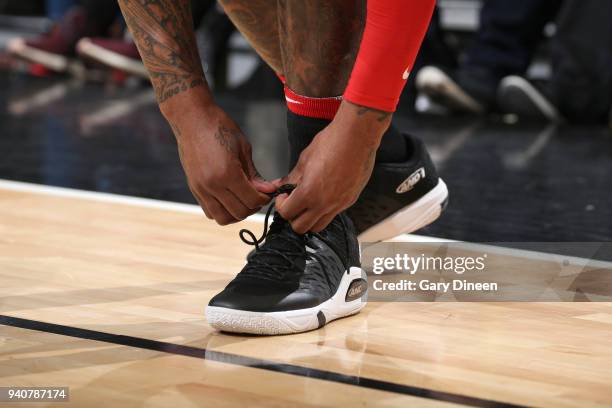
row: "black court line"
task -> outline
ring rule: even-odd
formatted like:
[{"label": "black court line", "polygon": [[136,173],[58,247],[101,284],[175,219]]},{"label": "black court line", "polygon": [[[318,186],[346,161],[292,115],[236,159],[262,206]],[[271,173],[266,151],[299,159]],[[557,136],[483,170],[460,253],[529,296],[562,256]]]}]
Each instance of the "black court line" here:
[{"label": "black court line", "polygon": [[8,316],[0,314],[0,324],[2,325],[78,338],[155,351],[252,368],[349,385],[399,394],[475,407],[493,407],[524,408],[523,406],[440,391],[357,376],[347,375],[329,371],[289,364],[270,361],[196,347],[170,343],[136,337],[121,335],[74,327]]}]

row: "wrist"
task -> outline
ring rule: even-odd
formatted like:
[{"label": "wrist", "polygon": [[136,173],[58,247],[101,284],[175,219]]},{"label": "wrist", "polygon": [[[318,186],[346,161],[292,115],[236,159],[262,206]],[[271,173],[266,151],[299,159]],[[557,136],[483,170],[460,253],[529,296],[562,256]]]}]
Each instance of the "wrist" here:
[{"label": "wrist", "polygon": [[334,122],[352,132],[355,132],[360,135],[360,141],[367,143],[370,142],[378,145],[384,134],[390,125],[393,113],[379,110],[355,104],[347,100],[343,100],[335,117]]},{"label": "wrist", "polygon": [[199,138],[206,137],[215,127],[219,123],[220,119],[224,113],[215,103],[208,104],[188,104],[169,115],[164,115],[171,128],[178,143],[189,142]]},{"label": "wrist", "polygon": [[216,106],[212,95],[204,81],[202,86],[197,86],[177,94],[172,97],[167,99],[159,104],[159,108],[162,114],[170,123],[174,123],[187,116],[191,116],[196,112],[201,115],[207,112],[212,112]]}]

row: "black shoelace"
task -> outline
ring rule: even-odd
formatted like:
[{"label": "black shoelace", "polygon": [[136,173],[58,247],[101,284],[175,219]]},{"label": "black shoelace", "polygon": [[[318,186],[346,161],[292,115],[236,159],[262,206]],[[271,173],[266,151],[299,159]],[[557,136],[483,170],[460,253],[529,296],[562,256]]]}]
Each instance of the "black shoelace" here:
[{"label": "black shoelace", "polygon": [[[303,267],[297,262],[311,258],[321,261],[316,253],[306,252],[307,236],[319,234],[309,233],[302,235],[296,234],[289,228],[283,232],[284,225],[279,225],[278,228],[269,225],[269,219],[275,206],[273,202],[267,210],[264,222],[264,230],[260,238],[257,238],[253,232],[247,229],[240,230],[239,235],[242,241],[249,245],[255,246],[255,252],[249,257],[248,264],[239,276],[246,277],[251,275],[277,282],[286,282],[287,275],[291,273],[298,277],[303,271]],[[290,193],[296,185],[287,184],[282,186],[275,192],[269,195],[273,198],[284,193]],[[268,235],[276,229],[279,233],[278,239],[282,239],[282,243],[275,245],[271,243],[267,245],[260,245],[267,238],[277,238],[276,235]],[[285,224],[288,221],[275,219],[275,223]],[[278,262],[279,258],[284,261]]]},{"label": "black shoelace", "polygon": [[[271,203],[267,211],[264,222],[264,230],[261,237],[257,239],[254,233],[247,229],[242,229],[239,231],[239,235],[242,241],[248,245],[252,245],[255,246],[256,250],[260,249],[259,245],[264,241],[267,235],[268,231],[269,218],[271,213],[275,206],[275,203]],[[280,187],[273,193],[267,194],[273,199],[279,195],[285,193],[290,194],[296,186],[293,184],[285,184]],[[246,235],[248,239],[244,237]]]},{"label": "black shoelace", "polygon": [[[242,241],[248,245],[256,246],[253,254],[249,256],[247,265],[237,277],[245,277],[254,276],[274,281],[283,281],[287,273],[302,271],[298,265],[296,260],[305,259],[306,254],[303,237],[291,232],[282,232],[287,221],[280,219],[269,226],[269,219],[275,207],[274,201],[267,210],[264,222],[264,230],[260,238],[257,238],[253,232],[247,229],[241,229],[239,235]],[[276,192],[268,194],[273,198],[284,193],[290,193],[295,187],[295,185],[288,184],[281,186]],[[279,238],[284,241],[265,245],[260,245],[267,238],[273,239],[277,236],[268,234],[274,231],[278,231]],[[279,223],[277,227],[274,223]],[[283,260],[279,262],[279,257]]]}]

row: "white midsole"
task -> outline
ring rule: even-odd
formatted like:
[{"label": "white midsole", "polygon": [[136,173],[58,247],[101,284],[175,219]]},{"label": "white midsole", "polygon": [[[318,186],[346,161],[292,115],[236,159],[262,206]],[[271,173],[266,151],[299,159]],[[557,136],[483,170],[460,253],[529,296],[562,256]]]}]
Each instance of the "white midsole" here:
[{"label": "white midsole", "polygon": [[448,196],[448,188],[442,179],[439,179],[438,184],[432,190],[415,202],[399,210],[382,221],[363,232],[358,237],[359,241],[363,243],[368,242],[378,242],[393,238],[404,233],[410,233],[426,226],[430,224],[438,218],[442,211],[442,205]]},{"label": "white midsole", "polygon": [[483,106],[459,87],[455,83],[445,72],[434,66],[428,66],[420,70],[415,83],[418,90],[428,95],[435,97],[444,97],[451,100],[454,105],[466,109],[475,113],[480,113],[484,111]]},{"label": "white midsole", "polygon": [[99,46],[87,39],[82,39],[77,45],[77,51],[86,56],[110,67],[132,74],[137,75],[141,77],[148,78],[148,74],[143,63],[139,60],[135,60],[116,53]]},{"label": "white midsole", "polygon": [[24,40],[20,38],[17,38],[10,41],[7,45],[7,49],[13,54],[32,62],[41,64],[48,68],[58,72],[63,72],[68,69],[69,61],[67,57],[57,54],[50,53],[33,47],[28,46]]},{"label": "white midsole", "polygon": [[[536,106],[545,117],[552,121],[560,121],[561,116],[557,109],[537,91],[531,83],[523,78],[518,76],[507,76],[500,82],[499,91],[500,95],[506,88],[517,88],[524,92],[527,96]],[[512,114],[516,112],[508,112]]]},{"label": "white midsole", "polygon": [[346,294],[352,282],[357,279],[367,279],[361,268],[352,267],[344,273],[337,291],[331,298],[317,306],[311,308],[278,312],[256,312],[239,310],[213,306],[207,306],[206,311],[206,317],[209,324],[213,327],[223,331],[243,333],[271,335],[297,333],[317,329],[320,325],[317,315],[321,312],[325,317],[326,323],[336,319],[358,313],[366,304],[365,296],[348,302],[345,301]]}]

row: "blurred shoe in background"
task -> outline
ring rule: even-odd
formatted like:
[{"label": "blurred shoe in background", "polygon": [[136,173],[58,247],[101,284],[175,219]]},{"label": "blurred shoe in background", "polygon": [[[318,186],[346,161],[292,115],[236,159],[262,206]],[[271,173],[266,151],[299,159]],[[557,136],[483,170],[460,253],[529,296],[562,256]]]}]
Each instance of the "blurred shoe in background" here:
[{"label": "blurred shoe in background", "polygon": [[481,114],[497,110],[497,89],[501,79],[509,75],[524,75],[531,63],[542,39],[545,26],[556,17],[562,0],[527,0],[519,2],[510,2],[503,0],[486,0],[480,11],[480,22],[477,32],[461,58],[458,70],[441,69],[440,64],[432,64],[423,68],[416,76],[416,88],[435,105],[443,107],[443,113],[462,113]]},{"label": "blurred shoe in background", "polygon": [[78,42],[76,47],[77,53],[83,57],[101,64],[107,67],[113,68],[124,72],[130,74],[147,79],[149,78],[136,46],[130,39],[89,38],[83,38]]},{"label": "blurred shoe in background", "polygon": [[40,36],[29,39],[21,38],[16,38],[10,41],[7,45],[8,52],[29,62],[39,64],[55,72],[65,72],[69,70],[74,54],[74,48],[78,40],[84,36],[87,32],[88,28],[87,14],[81,8],[77,7],[72,9],[46,33]]},{"label": "blurred shoe in background", "polygon": [[562,122],[562,117],[542,83],[531,82],[524,78],[519,76],[506,76],[500,83],[498,94],[498,102],[500,109],[503,113],[511,113],[523,118],[535,120],[546,120],[552,122]]},{"label": "blurred shoe in background", "polygon": [[425,67],[431,66],[444,67],[444,70],[455,70],[458,66],[458,59],[457,51],[451,46],[447,40],[445,31],[441,26],[440,10],[438,5],[434,10],[429,26],[416,59],[406,83],[405,90],[401,99],[399,108],[406,112],[416,112],[416,102],[419,95],[416,86],[416,79],[420,70]]},{"label": "blurred shoe in background", "polygon": [[432,101],[449,109],[452,112],[482,114],[494,108],[496,100],[497,82],[484,71],[474,70],[459,70],[451,72],[435,66],[426,66],[419,71],[416,78],[416,86],[418,90],[429,97]]}]

